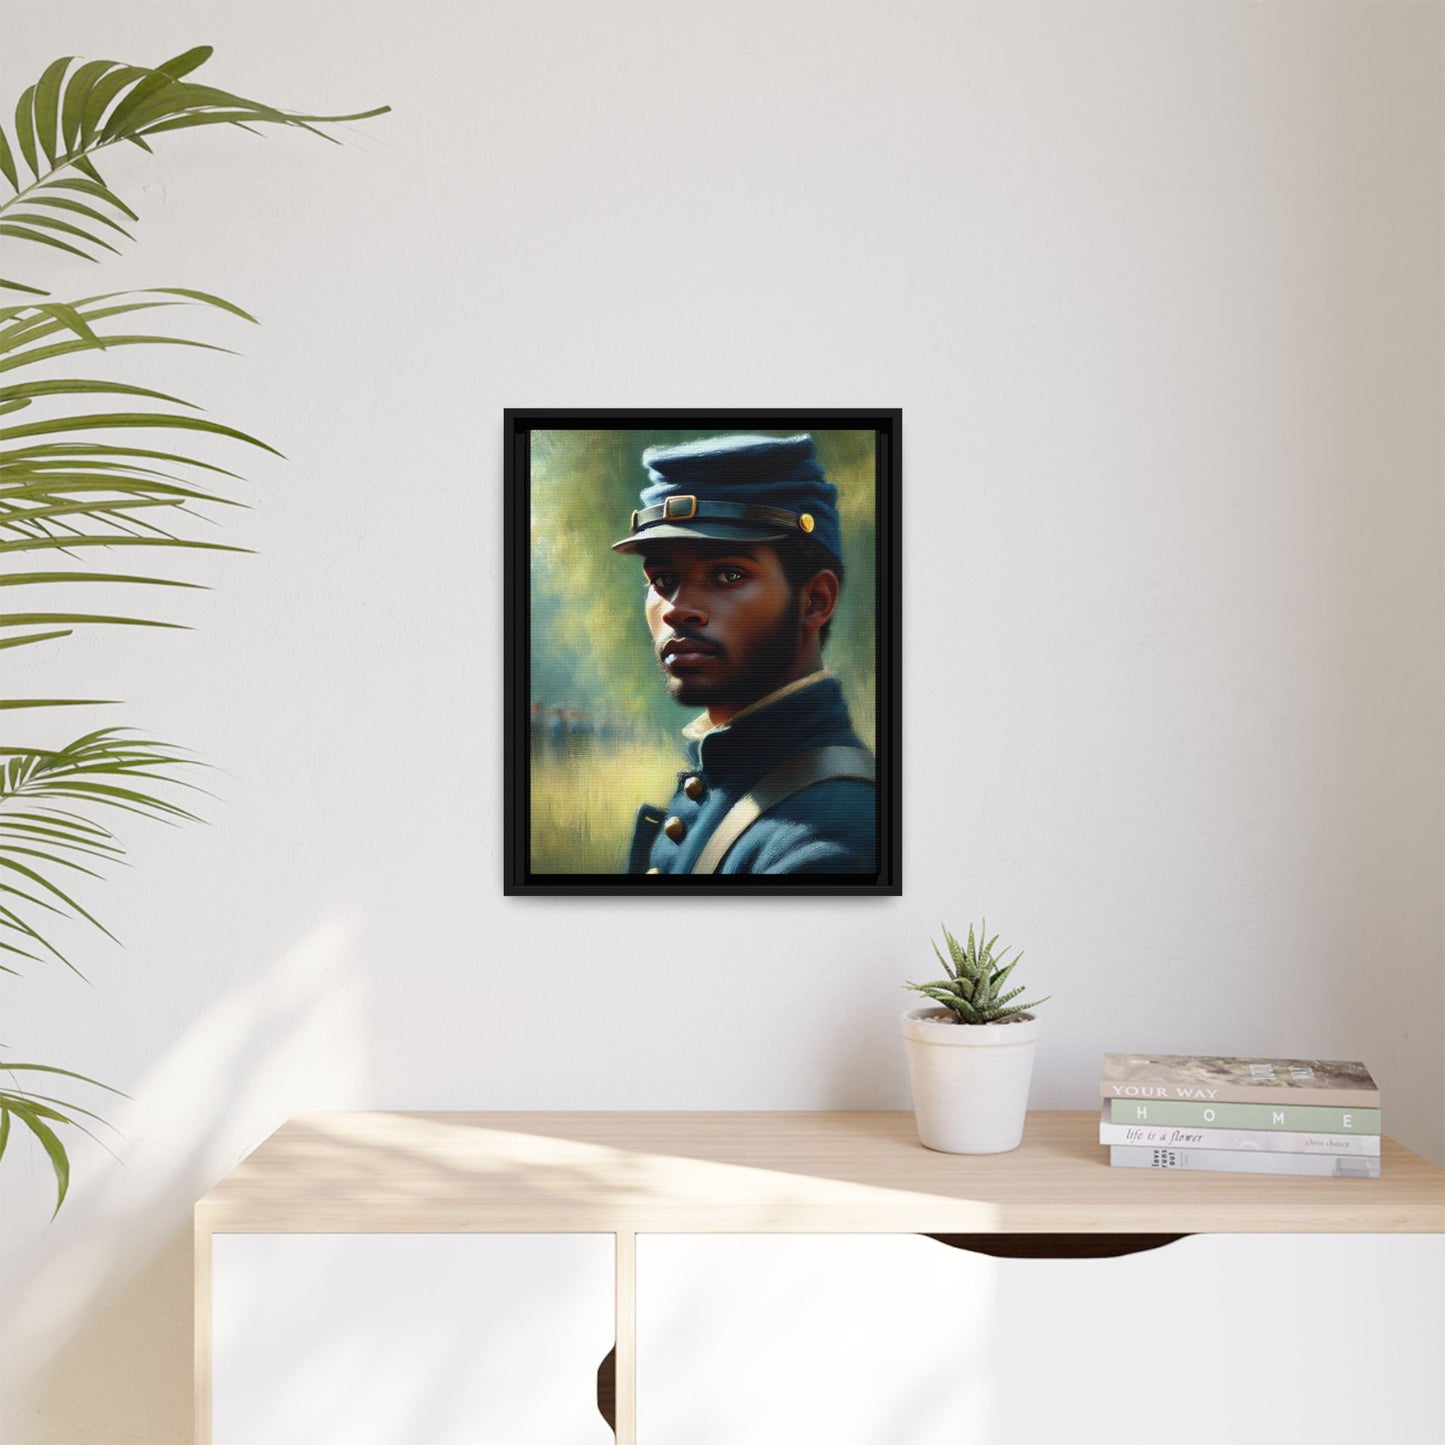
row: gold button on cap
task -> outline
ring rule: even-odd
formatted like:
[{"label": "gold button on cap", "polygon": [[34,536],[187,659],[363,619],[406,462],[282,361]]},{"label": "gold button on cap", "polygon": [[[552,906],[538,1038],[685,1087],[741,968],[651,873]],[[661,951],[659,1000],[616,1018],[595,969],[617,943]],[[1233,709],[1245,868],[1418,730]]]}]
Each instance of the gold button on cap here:
[{"label": "gold button on cap", "polygon": [[815,522],[811,514],[804,513],[799,516],[799,525],[801,530],[805,533],[810,533],[814,530]]},{"label": "gold button on cap", "polygon": [[660,874],[660,868],[656,867],[651,867],[646,870],[648,875],[655,875]]},{"label": "gold button on cap", "polygon": [[683,784],[683,791],[690,800],[697,801],[701,799],[705,792],[705,787],[699,776],[689,776]]},{"label": "gold button on cap", "polygon": [[663,827],[664,834],[675,843],[680,842],[686,832],[686,826],[680,818],[674,815],[668,818]]}]

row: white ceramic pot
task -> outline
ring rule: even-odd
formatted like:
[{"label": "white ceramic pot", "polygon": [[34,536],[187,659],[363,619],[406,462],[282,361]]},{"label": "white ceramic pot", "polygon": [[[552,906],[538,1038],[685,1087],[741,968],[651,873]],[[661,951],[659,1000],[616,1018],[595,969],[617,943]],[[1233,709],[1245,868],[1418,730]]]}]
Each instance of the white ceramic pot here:
[{"label": "white ceramic pot", "polygon": [[903,1014],[902,1020],[919,1140],[929,1148],[949,1153],[976,1154],[1003,1152],[1016,1148],[1022,1138],[1039,1021],[1027,1013],[1010,1022],[981,1025],[958,1025],[949,1011],[940,1007],[914,1009]]}]

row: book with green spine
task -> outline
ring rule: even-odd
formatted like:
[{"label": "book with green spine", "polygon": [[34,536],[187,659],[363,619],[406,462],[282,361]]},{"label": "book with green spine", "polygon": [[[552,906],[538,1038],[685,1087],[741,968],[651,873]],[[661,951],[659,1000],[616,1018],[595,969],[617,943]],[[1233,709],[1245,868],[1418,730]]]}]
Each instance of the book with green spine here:
[{"label": "book with green spine", "polygon": [[1380,1134],[1310,1132],[1306,1131],[1247,1129],[1222,1125],[1177,1126],[1111,1122],[1109,1103],[1102,1103],[1099,1142],[1106,1145],[1182,1149],[1201,1149],[1378,1157],[1382,1151]]},{"label": "book with green spine", "polygon": [[1115,1098],[1109,1102],[1111,1122],[1117,1124],[1209,1126],[1353,1134],[1379,1134],[1381,1130],[1381,1111],[1377,1108],[1343,1108],[1322,1106],[1144,1100]]}]

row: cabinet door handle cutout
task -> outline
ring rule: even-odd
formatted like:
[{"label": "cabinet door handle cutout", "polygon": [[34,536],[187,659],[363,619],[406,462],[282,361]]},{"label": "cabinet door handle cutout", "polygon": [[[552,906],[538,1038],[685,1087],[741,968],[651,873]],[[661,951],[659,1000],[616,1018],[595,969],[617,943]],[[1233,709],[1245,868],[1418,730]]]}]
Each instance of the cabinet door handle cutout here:
[{"label": "cabinet door handle cutout", "polygon": [[1118,1257],[1155,1249],[1190,1236],[1183,1234],[1154,1233],[1137,1234],[1018,1233],[1014,1234],[930,1234],[926,1236],[948,1246],[996,1257],[1033,1259]]},{"label": "cabinet door handle cutout", "polygon": [[609,1428],[616,1434],[616,1349],[615,1344],[600,1363],[597,1370],[597,1408]]}]

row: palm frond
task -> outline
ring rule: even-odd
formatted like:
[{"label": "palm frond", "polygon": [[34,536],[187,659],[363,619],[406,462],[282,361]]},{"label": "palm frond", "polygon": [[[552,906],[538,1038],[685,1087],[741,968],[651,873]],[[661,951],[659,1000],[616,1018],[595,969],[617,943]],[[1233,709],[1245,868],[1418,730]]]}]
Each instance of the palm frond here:
[{"label": "palm frond", "polygon": [[[0,126],[0,173],[14,194],[0,202],[0,235],[91,261],[98,260],[97,252],[118,250],[108,234],[131,240],[118,217],[137,220],[136,214],[105,182],[93,159],[106,147],[125,141],[150,151],[148,137],[196,126],[232,126],[252,131],[261,126],[284,126],[333,140],[321,127],[386,114],[387,105],[342,116],[306,116],[185,78],[211,58],[211,46],[204,44],[153,67],[109,61],[76,62],[73,54],[54,61],[22,96],[14,114],[14,147]],[[0,281],[0,286],[40,296],[46,293],[27,282]]]},{"label": "palm frond", "polygon": [[[162,557],[166,550],[242,552],[246,549],[197,537],[192,529],[207,507],[244,505],[214,486],[196,485],[197,475],[235,479],[238,474],[195,453],[189,438],[238,444],[280,455],[269,444],[241,429],[205,417],[184,397],[127,382],[82,377],[31,376],[33,366],[59,353],[107,351],[116,341],[170,344],[182,338],[114,335],[134,312],[160,307],[219,312],[251,321],[249,314],[226,299],[193,289],[169,288],[135,293],[105,293],[70,302],[51,301],[0,308],[0,365],[13,368],[0,389],[0,413],[25,413],[12,425],[0,426],[0,557],[59,552],[77,564],[108,563],[117,549],[140,549],[140,555]],[[44,613],[41,629],[0,638],[0,650],[63,643],[79,627],[118,625],[177,626],[181,624],[94,608]],[[23,569],[5,572],[0,585],[28,585],[74,580],[85,574]],[[184,585],[165,575],[116,574],[101,570],[94,581],[170,586]],[[127,440],[129,431],[185,439],[187,449],[172,451]],[[155,410],[92,410],[92,398],[120,397],[154,405]],[[87,700],[11,697],[9,707],[75,705]],[[14,621],[0,620],[0,629],[20,625],[33,614],[17,612]],[[38,409],[61,413],[36,416]]]},{"label": "palm frond", "polygon": [[11,751],[0,766],[0,888],[13,898],[1,922],[73,969],[34,911],[80,920],[113,937],[101,921],[52,878],[55,865],[100,879],[90,862],[121,863],[125,853],[113,832],[73,812],[72,804],[135,814],[166,822],[199,821],[197,816],[174,799],[176,790],[206,791],[182,774],[199,764],[172,745],[138,736],[125,729],[109,728],[92,731],[56,750]]},{"label": "palm frond", "polygon": [[58,1213],[68,1191],[71,1173],[68,1152],[55,1126],[74,1128],[105,1145],[82,1120],[89,1120],[110,1127],[99,1114],[61,1098],[21,1087],[16,1075],[35,1073],[77,1081],[125,1098],[120,1091],[73,1071],[32,1062],[0,1061],[0,1075],[8,1075],[13,1082],[8,1086],[0,1086],[0,1160],[12,1141],[12,1121],[18,1120],[40,1144],[49,1162],[56,1182],[57,1198],[54,1212]]},{"label": "palm frond", "polygon": [[[125,241],[130,235],[117,217],[138,220],[136,214],[106,183],[94,162],[98,152],[124,141],[150,152],[149,137],[198,126],[223,125],[252,131],[265,125],[299,129],[333,142],[322,126],[383,115],[389,106],[350,114],[319,115],[291,112],[186,78],[212,56],[212,47],[200,45],[153,68],[103,60],[76,62],[76,56],[57,59],[21,97],[14,115],[14,147],[0,125],[0,175],[14,193],[0,203],[0,236],[95,262],[98,252],[118,250],[108,233]],[[31,294],[47,294],[29,282],[0,281],[0,286]]]}]

